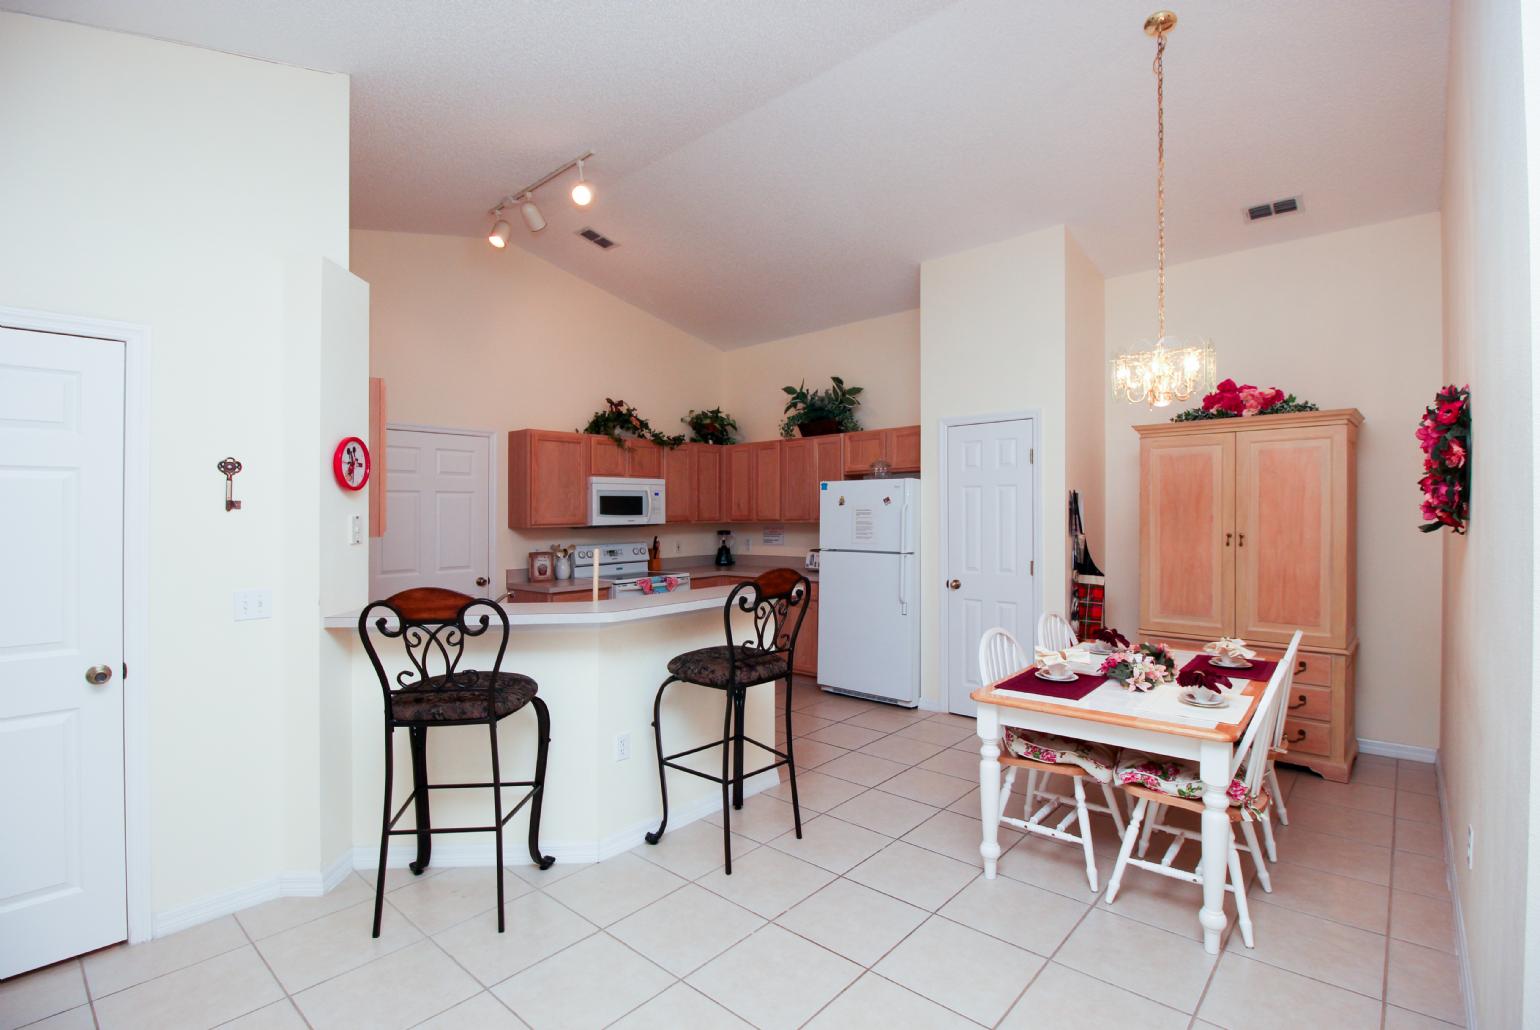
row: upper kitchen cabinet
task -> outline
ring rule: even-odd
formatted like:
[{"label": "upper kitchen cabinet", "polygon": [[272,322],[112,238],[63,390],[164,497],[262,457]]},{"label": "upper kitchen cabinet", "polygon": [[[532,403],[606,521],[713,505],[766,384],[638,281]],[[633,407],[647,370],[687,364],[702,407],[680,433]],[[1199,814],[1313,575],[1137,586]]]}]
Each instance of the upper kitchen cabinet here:
[{"label": "upper kitchen cabinet", "polygon": [[589,475],[601,477],[627,477],[656,479],[663,478],[663,448],[648,441],[629,440],[621,444],[606,436],[590,435],[585,438],[588,442],[588,459]]},{"label": "upper kitchen cabinet", "polygon": [[747,522],[753,520],[755,509],[753,491],[754,482],[752,444],[733,444],[723,448],[722,491],[725,522]]},{"label": "upper kitchen cabinet", "polygon": [[873,463],[880,458],[887,461],[892,472],[918,472],[920,468],[920,426],[908,426],[889,429],[873,430],[844,434],[843,472],[848,476],[869,475]]},{"label": "upper kitchen cabinet", "polygon": [[510,432],[508,442],[509,473],[508,477],[509,527],[515,529],[579,526],[587,523],[587,480],[591,438],[582,434],[526,429]]},{"label": "upper kitchen cabinet", "polygon": [[[688,523],[696,520],[698,507],[696,466],[697,462],[697,452],[690,444],[661,451],[666,495],[666,519],[668,523]],[[707,460],[714,460],[714,456],[708,455]],[[713,488],[718,489],[714,481]]]},{"label": "upper kitchen cabinet", "polygon": [[778,521],[782,519],[782,504],[781,441],[766,441],[749,444],[751,458],[753,499],[752,504],[752,521]]},{"label": "upper kitchen cabinet", "polygon": [[693,519],[697,522],[724,522],[724,493],[723,472],[725,453],[729,448],[716,445],[690,443],[679,449],[691,453],[693,466]]},{"label": "upper kitchen cabinet", "polygon": [[787,440],[783,441],[781,459],[782,472],[781,519],[788,522],[816,522],[819,518],[819,482],[843,479],[844,461],[844,435],[831,435]]}]

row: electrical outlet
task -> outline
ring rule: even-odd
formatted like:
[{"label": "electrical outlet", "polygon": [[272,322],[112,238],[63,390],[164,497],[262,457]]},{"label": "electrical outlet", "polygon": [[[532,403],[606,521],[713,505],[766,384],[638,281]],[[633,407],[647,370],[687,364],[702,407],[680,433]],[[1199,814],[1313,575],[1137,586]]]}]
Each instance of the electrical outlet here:
[{"label": "electrical outlet", "polygon": [[363,539],[362,522],[362,515],[352,514],[347,517],[346,532],[346,540],[349,545],[360,545]]},{"label": "electrical outlet", "polygon": [[629,733],[616,734],[614,745],[614,761],[619,762],[629,760],[631,756],[631,739]]},{"label": "electrical outlet", "polygon": [[1466,850],[1467,868],[1473,870],[1474,866],[1474,833],[1473,824],[1468,824],[1467,831],[1467,846]]},{"label": "electrical outlet", "polygon": [[248,589],[234,592],[234,620],[241,621],[267,619],[271,618],[272,601],[270,589]]}]

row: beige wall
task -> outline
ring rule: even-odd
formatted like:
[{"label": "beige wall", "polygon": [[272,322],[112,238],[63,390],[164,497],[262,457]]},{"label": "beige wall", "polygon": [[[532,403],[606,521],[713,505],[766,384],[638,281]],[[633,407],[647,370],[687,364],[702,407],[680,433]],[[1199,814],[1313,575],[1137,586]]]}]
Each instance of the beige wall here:
[{"label": "beige wall", "polygon": [[[1080,492],[1083,523],[1092,557],[1100,564],[1105,556],[1105,411],[1107,404],[1106,365],[1103,354],[1105,333],[1105,281],[1093,263],[1084,255],[1072,237],[1066,236],[1066,378],[1065,387],[1067,418],[1066,462],[1066,487]],[[1066,535],[1065,546],[1071,545]]]},{"label": "beige wall", "polygon": [[804,378],[810,387],[828,388],[830,376],[840,375],[848,385],[865,387],[858,415],[863,427],[873,429],[916,424],[919,420],[919,388],[920,310],[913,309],[723,353],[723,407],[738,419],[744,439],[768,439],[778,436],[786,397],[781,388],[786,385],[798,385]]},{"label": "beige wall", "polygon": [[1039,604],[1062,610],[1066,579],[1065,548],[1066,302],[1066,232],[1058,227],[922,263],[921,269],[921,408],[923,481],[922,490],[922,696],[926,702],[944,706],[944,686],[939,651],[943,549],[939,526],[940,510],[938,442],[940,420],[953,417],[1034,410],[1040,415],[1038,463],[1040,469],[1043,559],[1038,568]]},{"label": "beige wall", "polygon": [[[318,504],[326,434],[366,431],[363,359],[322,360],[318,303],[297,308],[292,283],[319,291],[325,259],[339,275],[348,262],[348,78],[52,21],[0,13],[0,226],[0,305],[145,324],[150,330],[150,663],[127,680],[127,689],[148,692],[150,806],[129,811],[130,819],[148,818],[155,917],[239,888],[275,889],[281,872],[316,874],[317,756],[294,738],[292,719],[314,718],[321,690],[316,660],[320,596],[362,591],[366,548],[342,556],[344,502]],[[231,593],[252,586],[273,589],[273,619],[234,623]],[[246,464],[235,485],[244,509],[226,514],[216,462],[228,454]],[[304,380],[325,388],[326,411],[290,391]]]},{"label": "beige wall", "polygon": [[[528,552],[558,543],[626,540],[654,535],[649,529],[576,529],[518,532],[506,529],[506,432],[521,427],[576,430],[611,398],[630,402],[663,433],[685,432],[679,420],[688,410],[714,407],[721,396],[722,352],[521,249],[493,250],[482,239],[355,230],[352,269],[371,285],[371,374],[386,379],[390,421],[493,430],[498,487],[498,555],[494,568],[494,583],[505,568],[524,568]],[[714,527],[665,529],[665,555],[714,552]]]},{"label": "beige wall", "polygon": [[[1430,214],[1177,265],[1168,270],[1168,325],[1174,334],[1206,334],[1216,345],[1220,377],[1281,388],[1326,408],[1357,407],[1366,417],[1360,433],[1358,499],[1358,625],[1357,734],[1364,738],[1432,748],[1438,742],[1438,612],[1428,593],[1441,573],[1438,543],[1418,531],[1420,454],[1410,434],[1440,375],[1439,216]],[[1180,407],[1159,412],[1113,400],[1106,408],[1108,618],[1127,633],[1139,620],[1138,441],[1130,426],[1169,419]],[[1153,271],[1108,279],[1106,290],[1106,346],[1108,356],[1152,334],[1155,288]]]},{"label": "beige wall", "polygon": [[[1444,381],[1471,385],[1473,428],[1471,521],[1467,536],[1438,535],[1444,554],[1441,762],[1448,820],[1456,847],[1452,870],[1464,925],[1474,1014],[1483,1027],[1540,1026],[1540,985],[1535,976],[1540,929],[1525,922],[1536,906],[1536,827],[1532,822],[1535,716],[1535,404],[1531,217],[1525,198],[1536,170],[1526,154],[1525,79],[1534,80],[1535,68],[1525,69],[1520,49],[1521,5],[1513,0],[1474,0],[1454,6],[1449,72],[1444,181]],[[1475,830],[1475,868],[1463,862],[1467,825]]]}]

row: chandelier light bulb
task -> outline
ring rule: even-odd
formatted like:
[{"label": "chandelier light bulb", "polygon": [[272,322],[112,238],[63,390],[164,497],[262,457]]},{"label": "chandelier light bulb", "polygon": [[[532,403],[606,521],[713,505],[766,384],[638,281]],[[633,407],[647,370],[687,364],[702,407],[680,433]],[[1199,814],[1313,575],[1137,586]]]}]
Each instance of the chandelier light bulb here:
[{"label": "chandelier light bulb", "polygon": [[508,222],[498,217],[487,238],[489,244],[498,249],[502,249],[507,245],[511,232],[511,228]]},{"label": "chandelier light bulb", "polygon": [[583,162],[581,159],[577,162],[578,180],[571,189],[571,198],[578,207],[585,207],[592,203],[595,193],[591,185],[584,179]]}]

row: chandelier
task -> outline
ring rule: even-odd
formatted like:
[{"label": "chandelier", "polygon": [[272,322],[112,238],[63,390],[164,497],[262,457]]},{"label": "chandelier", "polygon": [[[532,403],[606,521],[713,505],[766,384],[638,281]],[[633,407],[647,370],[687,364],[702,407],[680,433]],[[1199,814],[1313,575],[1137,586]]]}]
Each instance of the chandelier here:
[{"label": "chandelier", "polygon": [[1111,362],[1113,396],[1135,404],[1147,403],[1151,409],[1166,407],[1174,401],[1185,401],[1195,393],[1212,387],[1216,380],[1215,354],[1212,344],[1206,339],[1184,341],[1167,336],[1165,312],[1166,264],[1165,246],[1164,57],[1168,34],[1176,24],[1176,15],[1170,11],[1159,11],[1149,17],[1144,24],[1145,32],[1156,39],[1154,70],[1157,81],[1157,314],[1158,332],[1153,344],[1142,343],[1141,348],[1118,354]]}]

